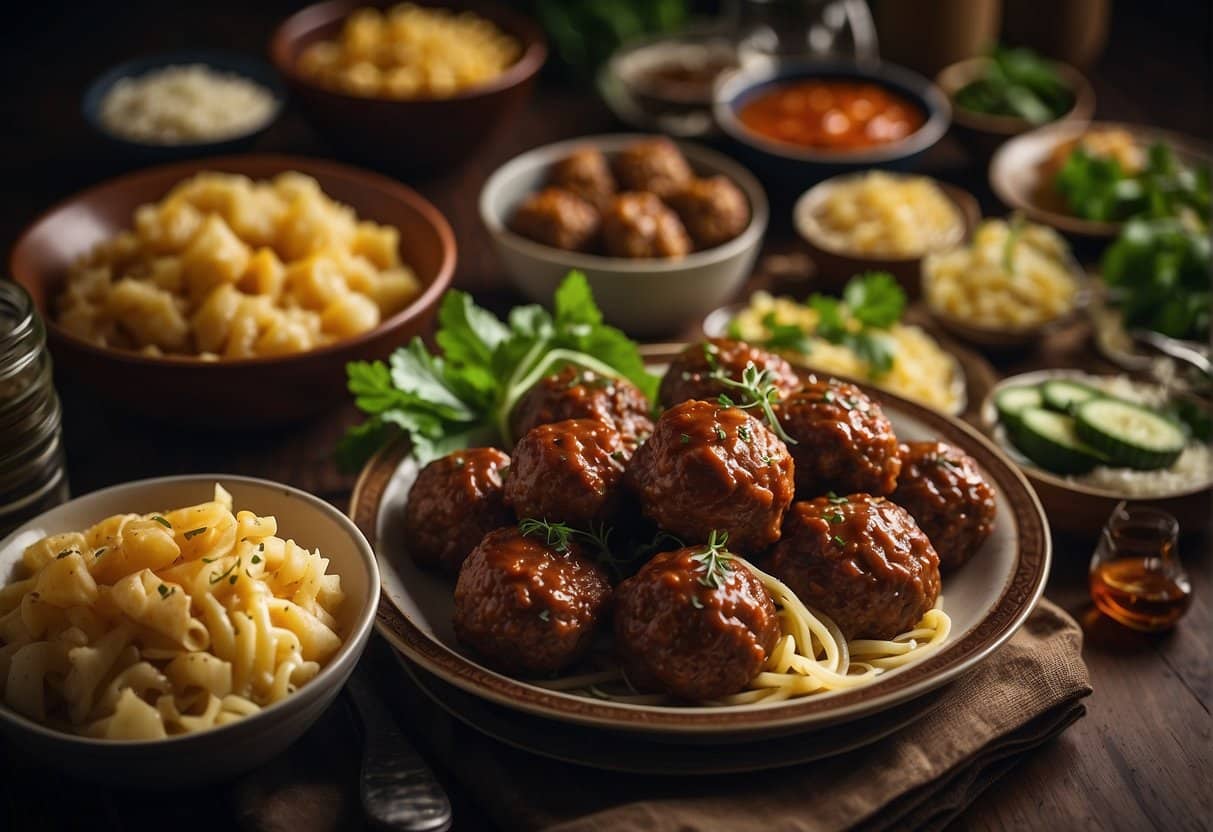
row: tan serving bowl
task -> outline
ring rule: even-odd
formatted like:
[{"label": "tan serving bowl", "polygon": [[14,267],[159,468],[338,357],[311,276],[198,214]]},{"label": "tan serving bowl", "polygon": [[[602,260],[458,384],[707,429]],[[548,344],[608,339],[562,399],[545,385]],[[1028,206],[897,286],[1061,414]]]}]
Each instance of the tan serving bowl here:
[{"label": "tan serving bowl", "polygon": [[[186,424],[230,428],[275,425],[299,421],[344,400],[347,362],[385,358],[397,347],[426,330],[453,273],[456,256],[454,236],[443,215],[416,192],[388,178],[343,165],[302,157],[271,155],[246,155],[197,160],[152,168],[107,181],[54,206],[24,231],[13,250],[9,267],[13,278],[28,290],[46,323],[52,353],[60,369],[96,396],[148,416]],[[399,229],[401,253],[424,287],[408,306],[369,332],[312,350],[278,357],[257,357],[209,362],[182,356],[151,357],[136,352],[102,347],[70,334],[56,324],[51,309],[71,264],[101,241],[130,226],[137,206],[159,200],[178,182],[200,171],[228,172],[263,179],[290,170],[313,176],[327,195],[353,208],[360,217]]]},{"label": "tan serving bowl", "polygon": [[[1033,129],[1035,125],[1019,117],[981,113],[960,107],[954,100],[957,92],[971,82],[978,79],[991,60],[986,57],[977,57],[951,64],[937,74],[936,83],[946,94],[952,103],[952,128],[960,140],[984,161],[1005,141]],[[1067,64],[1051,62],[1053,70],[1075,96],[1072,108],[1051,124],[1066,122],[1083,125],[1089,122],[1095,110],[1095,94],[1090,84],[1082,74]]]},{"label": "tan serving bowl", "polygon": [[[852,276],[866,271],[877,270],[890,272],[911,298],[917,298],[921,293],[922,263],[928,252],[912,256],[885,256],[848,251],[824,240],[810,219],[823,199],[836,187],[856,177],[866,175],[868,170],[857,174],[848,173],[825,180],[806,191],[797,201],[793,210],[793,224],[797,233],[805,243],[817,270],[817,278],[822,289],[839,290]],[[963,225],[956,243],[960,244],[967,241],[982,218],[980,208],[974,196],[961,188],[925,176],[954,204]],[[916,177],[920,175],[887,173],[898,178]]]}]

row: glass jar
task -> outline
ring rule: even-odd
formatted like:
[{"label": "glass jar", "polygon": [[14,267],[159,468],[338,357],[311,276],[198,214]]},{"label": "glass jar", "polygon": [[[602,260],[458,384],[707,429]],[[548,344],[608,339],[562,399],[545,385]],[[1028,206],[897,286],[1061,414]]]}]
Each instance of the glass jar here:
[{"label": "glass jar", "polygon": [[53,384],[51,359],[46,348],[45,328],[30,297],[22,287],[10,281],[0,279],[0,538],[19,524],[68,499],[68,487],[61,436],[61,409]]}]

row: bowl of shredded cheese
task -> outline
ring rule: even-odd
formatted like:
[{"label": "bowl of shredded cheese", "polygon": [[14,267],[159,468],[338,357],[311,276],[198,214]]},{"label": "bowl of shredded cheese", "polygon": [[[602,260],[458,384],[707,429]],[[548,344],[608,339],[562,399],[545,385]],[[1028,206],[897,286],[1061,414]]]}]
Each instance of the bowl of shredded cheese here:
[{"label": "bowl of shredded cheese", "polygon": [[920,292],[920,265],[925,255],[959,245],[981,218],[979,208],[973,197],[965,191],[924,176],[873,170],[855,174],[848,174],[825,180],[801,195],[793,210],[794,226],[808,247],[822,285],[840,286],[854,274],[867,270],[882,270],[891,273],[913,298]]},{"label": "bowl of shredded cheese", "polygon": [[939,324],[962,340],[987,349],[1018,349],[1036,342],[1045,331],[1068,322],[1087,302],[1086,278],[1063,239],[1053,229],[1014,218],[1010,221],[995,219],[986,220],[976,229],[971,243],[927,256],[923,263],[923,292],[927,307]]},{"label": "bowl of shredded cheese", "polygon": [[116,66],[92,82],[82,98],[82,114],[94,131],[121,152],[152,162],[247,150],[276,120],[284,104],[285,90],[271,67],[253,57],[217,50],[187,50],[141,58]]}]

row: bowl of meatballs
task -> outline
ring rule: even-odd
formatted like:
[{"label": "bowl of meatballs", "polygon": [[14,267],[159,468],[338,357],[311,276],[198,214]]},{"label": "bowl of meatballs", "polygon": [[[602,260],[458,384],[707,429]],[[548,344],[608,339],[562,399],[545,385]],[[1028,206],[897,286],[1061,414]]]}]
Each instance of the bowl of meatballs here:
[{"label": "bowl of meatballs", "polygon": [[987,439],[959,421],[875,389],[797,370],[777,355],[739,340],[711,339],[653,358],[650,368],[663,374],[655,403],[631,383],[568,364],[537,382],[511,414],[512,448],[469,447],[419,465],[403,442],[382,450],[362,472],[350,513],[374,543],[385,578],[378,626],[394,647],[441,678],[488,700],[551,718],[613,729],[735,741],[856,719],[915,697],[965,672],[1013,634],[1041,596],[1050,558],[1047,520],[1022,475]]},{"label": "bowl of meatballs", "polygon": [[735,296],[750,273],[768,221],[769,208],[762,186],[748,171],[723,155],[696,145],[676,143],[666,137],[627,134],[590,137],[548,145],[526,152],[503,165],[487,181],[480,194],[480,212],[507,273],[522,292],[536,302],[546,302],[571,268],[584,272],[607,321],[635,336],[662,336],[674,333]]}]

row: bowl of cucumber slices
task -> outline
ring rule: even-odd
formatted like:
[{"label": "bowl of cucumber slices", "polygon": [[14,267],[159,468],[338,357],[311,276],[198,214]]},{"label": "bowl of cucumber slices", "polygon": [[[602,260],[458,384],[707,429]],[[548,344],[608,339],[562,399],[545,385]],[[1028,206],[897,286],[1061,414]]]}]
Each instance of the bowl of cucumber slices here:
[{"label": "bowl of cucumber slices", "polygon": [[982,425],[1032,481],[1055,529],[1082,535],[1096,534],[1119,501],[1147,502],[1172,512],[1185,527],[1200,528],[1208,522],[1213,496],[1213,408],[1200,400],[1121,375],[1094,375],[1072,370],[1044,370],[1011,377],[997,384],[981,406]]}]

